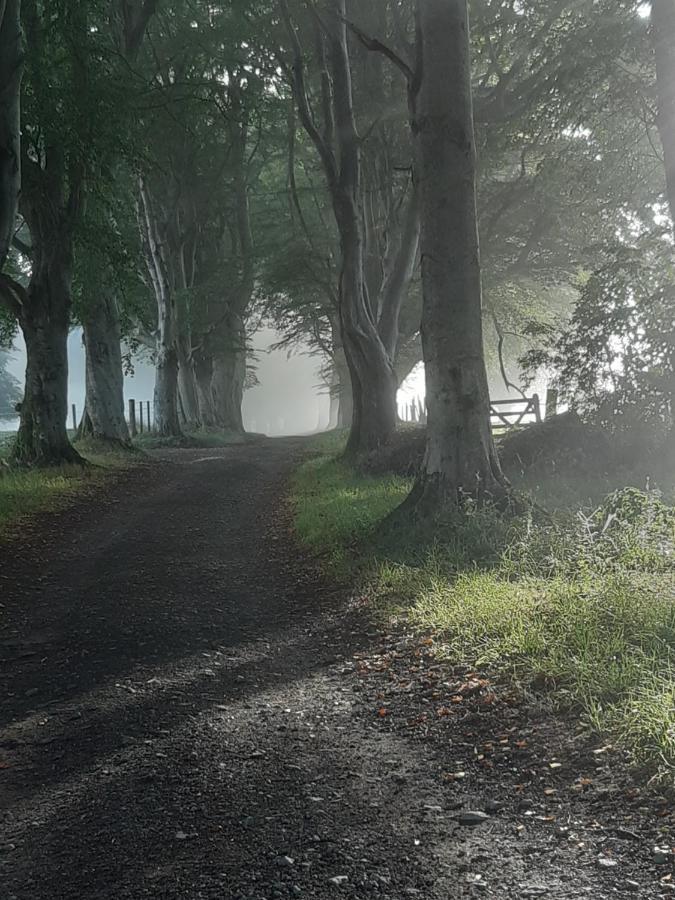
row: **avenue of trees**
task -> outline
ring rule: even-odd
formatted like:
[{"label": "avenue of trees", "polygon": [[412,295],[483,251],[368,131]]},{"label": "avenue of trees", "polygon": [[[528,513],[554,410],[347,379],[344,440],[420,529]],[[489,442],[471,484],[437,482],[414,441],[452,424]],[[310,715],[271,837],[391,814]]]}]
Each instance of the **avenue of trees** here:
[{"label": "avenue of trees", "polygon": [[637,407],[669,433],[675,408],[675,335],[672,213],[675,209],[675,0],[319,0],[0,0],[0,336],[20,329],[27,348],[26,378],[13,460],[16,465],[49,465],[81,461],[67,431],[67,334],[78,323],[85,337],[87,397],[79,433],[123,448],[131,445],[124,417],[123,374],[126,355],[144,347],[156,365],[155,426],[167,438],[198,430],[244,431],[241,410],[251,324],[265,317],[290,345],[301,343],[322,356],[334,424],[350,428],[346,456],[356,461],[391,441],[397,428],[396,390],[420,360],[425,363],[428,415],[426,456],[410,501],[420,513],[509,493],[493,444],[489,418],[489,380],[513,387],[520,357],[532,376],[545,370],[568,403],[588,413]]}]

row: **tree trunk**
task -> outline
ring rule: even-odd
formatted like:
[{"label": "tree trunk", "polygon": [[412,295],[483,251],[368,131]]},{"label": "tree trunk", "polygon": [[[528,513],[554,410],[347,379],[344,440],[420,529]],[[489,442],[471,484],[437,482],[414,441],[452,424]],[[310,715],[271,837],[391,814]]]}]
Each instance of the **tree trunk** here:
[{"label": "tree trunk", "polygon": [[211,356],[201,348],[193,353],[193,366],[195,377],[195,387],[201,427],[206,430],[213,430],[217,428],[217,420],[212,392],[213,362]]},{"label": "tree trunk", "polygon": [[[352,385],[353,406],[352,421],[345,453],[346,457],[354,459],[373,451],[390,440],[396,429],[396,380],[393,368],[368,311],[363,291],[363,275],[359,238],[343,244],[343,269],[341,279],[341,316],[343,341]],[[358,226],[358,218],[353,221]]]},{"label": "tree trunk", "polygon": [[179,410],[181,422],[190,431],[199,430],[202,426],[197,395],[196,379],[190,353],[184,342],[179,340],[177,345],[178,367],[178,392]]},{"label": "tree trunk", "polygon": [[675,0],[652,0],[651,17],[652,38],[655,55],[657,80],[658,128],[663,148],[667,195],[672,220],[675,225]]},{"label": "tree trunk", "polygon": [[337,427],[341,429],[351,428],[353,417],[353,393],[349,368],[343,349],[338,347],[335,354],[336,394],[338,402],[337,417]]},{"label": "tree trunk", "polygon": [[418,253],[421,224],[420,219],[419,200],[416,187],[413,187],[413,194],[409,201],[398,250],[391,270],[384,282],[381,295],[378,328],[381,339],[392,363],[396,361],[399,339],[399,323],[402,306],[407,298],[414,271]]},{"label": "tree trunk", "polygon": [[483,352],[481,280],[476,213],[475,151],[470,68],[470,50],[467,0],[418,0],[419,36],[423,71],[415,129],[419,143],[418,162],[418,183],[421,193],[422,229],[421,239],[423,294],[422,337],[426,371],[428,418],[426,451],[421,473],[408,501],[422,517],[460,506],[469,496],[480,502],[504,496],[508,484],[502,474],[491,434],[488,384]]},{"label": "tree trunk", "polygon": [[88,310],[83,325],[84,340],[86,355],[86,390],[85,409],[78,433],[78,437],[88,437],[126,448],[130,447],[130,437],[124,413],[124,384],[121,347],[121,333],[118,306],[114,297],[105,296]]},{"label": "tree trunk", "polygon": [[145,179],[141,178],[139,183],[142,211],[141,222],[143,231],[146,262],[157,304],[157,342],[154,399],[154,427],[158,435],[165,437],[182,437],[178,409],[178,361],[176,332],[177,314],[176,299],[172,289],[164,247],[160,239],[153,200]]},{"label": "tree trunk", "polygon": [[6,0],[0,3],[0,272],[4,264],[9,251],[14,231],[17,207],[21,183],[20,148],[20,93],[23,65],[20,19],[20,0]]},{"label": "tree trunk", "polygon": [[230,313],[226,317],[220,330],[218,344],[214,346],[211,387],[217,425],[221,430],[244,433],[242,406],[246,372],[246,340],[244,322],[239,315]]},{"label": "tree trunk", "polygon": [[68,366],[67,344],[69,328],[70,296],[70,263],[56,250],[50,257],[48,263],[35,259],[26,299],[19,320],[26,346],[27,361],[25,392],[20,411],[20,425],[12,456],[14,461],[22,465],[48,466],[72,463],[82,464],[84,460],[71,445],[67,432]]},{"label": "tree trunk", "polygon": [[341,257],[339,308],[342,339],[351,377],[354,411],[345,457],[354,458],[366,454],[390,440],[396,429],[396,382],[392,365],[379,335],[365,284],[363,230],[360,180],[361,176],[360,139],[356,129],[352,90],[351,70],[347,37],[345,0],[331,0],[327,16],[322,21],[326,34],[330,77],[322,78],[324,119],[324,130],[318,128],[314,119],[305,82],[303,50],[293,25],[286,0],[282,0],[280,8],[294,51],[293,83],[300,119],[318,152],[323,166],[340,237]]},{"label": "tree trunk", "polygon": [[330,16],[329,45],[333,82],[336,133],[339,144],[340,169],[338,178],[332,181],[332,199],[341,242],[340,317],[343,343],[351,377],[354,407],[352,423],[345,454],[350,459],[369,453],[389,441],[396,429],[396,381],[391,362],[378,333],[365,284],[362,215],[359,205],[360,195],[360,143],[355,124],[349,56],[345,21],[346,11],[344,0],[334,0],[334,15]]}]

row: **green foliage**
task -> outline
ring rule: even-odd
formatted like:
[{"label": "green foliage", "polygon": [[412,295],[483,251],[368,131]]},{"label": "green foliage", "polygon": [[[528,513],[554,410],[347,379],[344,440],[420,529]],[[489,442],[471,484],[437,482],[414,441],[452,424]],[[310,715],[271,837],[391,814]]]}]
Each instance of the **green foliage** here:
[{"label": "green foliage", "polygon": [[383,517],[400,503],[410,486],[404,479],[362,477],[324,455],[303,466],[295,477],[293,489],[298,536],[317,553],[323,553],[336,575],[354,577],[356,561],[363,588],[371,593],[383,615],[403,617],[413,627],[436,634],[436,641],[453,661],[484,667],[531,690],[546,687],[551,701],[582,716],[588,727],[613,736],[632,752],[634,759],[665,776],[675,772],[675,511],[655,495],[631,489],[615,491],[595,510],[565,510],[549,520],[533,521],[531,515],[508,521],[490,509],[470,511],[463,523],[436,534],[431,542],[421,543],[407,535],[377,543],[370,541]]},{"label": "green foliage", "polygon": [[21,388],[17,380],[7,371],[6,367],[8,359],[8,355],[0,349],[0,421],[4,418],[15,418],[15,406],[21,399]]},{"label": "green foliage", "polygon": [[619,245],[605,251],[605,263],[581,284],[579,297],[569,321],[547,333],[540,347],[525,354],[522,363],[531,380],[542,368],[550,373],[564,401],[611,426],[619,415],[627,413],[641,421],[661,422],[670,428],[673,413],[670,407],[675,393],[675,287],[670,246],[662,241],[655,248],[653,239],[649,236],[635,246]]}]

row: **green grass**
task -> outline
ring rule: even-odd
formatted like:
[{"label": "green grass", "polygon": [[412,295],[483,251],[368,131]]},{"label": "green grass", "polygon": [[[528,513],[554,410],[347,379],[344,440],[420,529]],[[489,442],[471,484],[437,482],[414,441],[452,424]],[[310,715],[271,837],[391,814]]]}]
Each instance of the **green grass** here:
[{"label": "green grass", "polygon": [[[298,535],[315,553],[322,554],[335,577],[345,578],[349,572],[373,598],[376,611],[389,620],[403,618],[413,628],[436,635],[436,643],[451,660],[485,668],[527,690],[544,690],[553,703],[578,715],[589,726],[628,748],[637,762],[671,780],[675,773],[675,513],[654,497],[628,491],[616,495],[595,511],[582,506],[569,489],[562,492],[565,508],[548,523],[503,519],[491,510],[470,514],[462,524],[440,529],[431,543],[389,538],[385,544],[371,539],[383,517],[398,506],[411,485],[404,478],[364,477],[325,454],[303,465],[294,478],[293,491]],[[543,495],[554,496],[560,486],[541,486]]]},{"label": "green grass", "polygon": [[[0,539],[17,532],[31,519],[42,512],[65,508],[77,497],[95,488],[111,475],[136,464],[142,459],[142,454],[131,454],[104,449],[95,444],[79,442],[77,449],[91,465],[91,467],[67,466],[45,469],[6,469],[0,465]],[[11,448],[13,436],[6,433],[0,433],[0,464]]]}]

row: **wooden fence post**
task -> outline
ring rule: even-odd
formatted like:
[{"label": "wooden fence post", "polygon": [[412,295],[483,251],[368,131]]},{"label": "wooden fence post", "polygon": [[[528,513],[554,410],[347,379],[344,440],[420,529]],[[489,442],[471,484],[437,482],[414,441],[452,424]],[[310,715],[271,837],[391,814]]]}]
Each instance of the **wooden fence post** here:
[{"label": "wooden fence post", "polygon": [[72,419],[72,425],[73,431],[77,431],[77,422],[76,405],[73,403],[71,407]]},{"label": "wooden fence post", "polygon": [[538,424],[542,421],[541,408],[541,404],[539,395],[535,393],[532,399],[534,405],[535,419]]},{"label": "wooden fence post", "polygon": [[151,402],[147,400],[147,429],[149,434],[152,430],[151,415]]},{"label": "wooden fence post", "polygon": [[132,437],[137,437],[136,415],[135,404],[135,400],[129,399],[128,403],[129,417],[129,425],[130,433]]},{"label": "wooden fence post", "polygon": [[143,435],[144,429],[144,421],[143,404],[142,401],[139,405],[139,433]]},{"label": "wooden fence post", "polygon": [[558,391],[554,388],[547,388],[546,399],[545,415],[547,419],[557,415],[558,397]]}]

